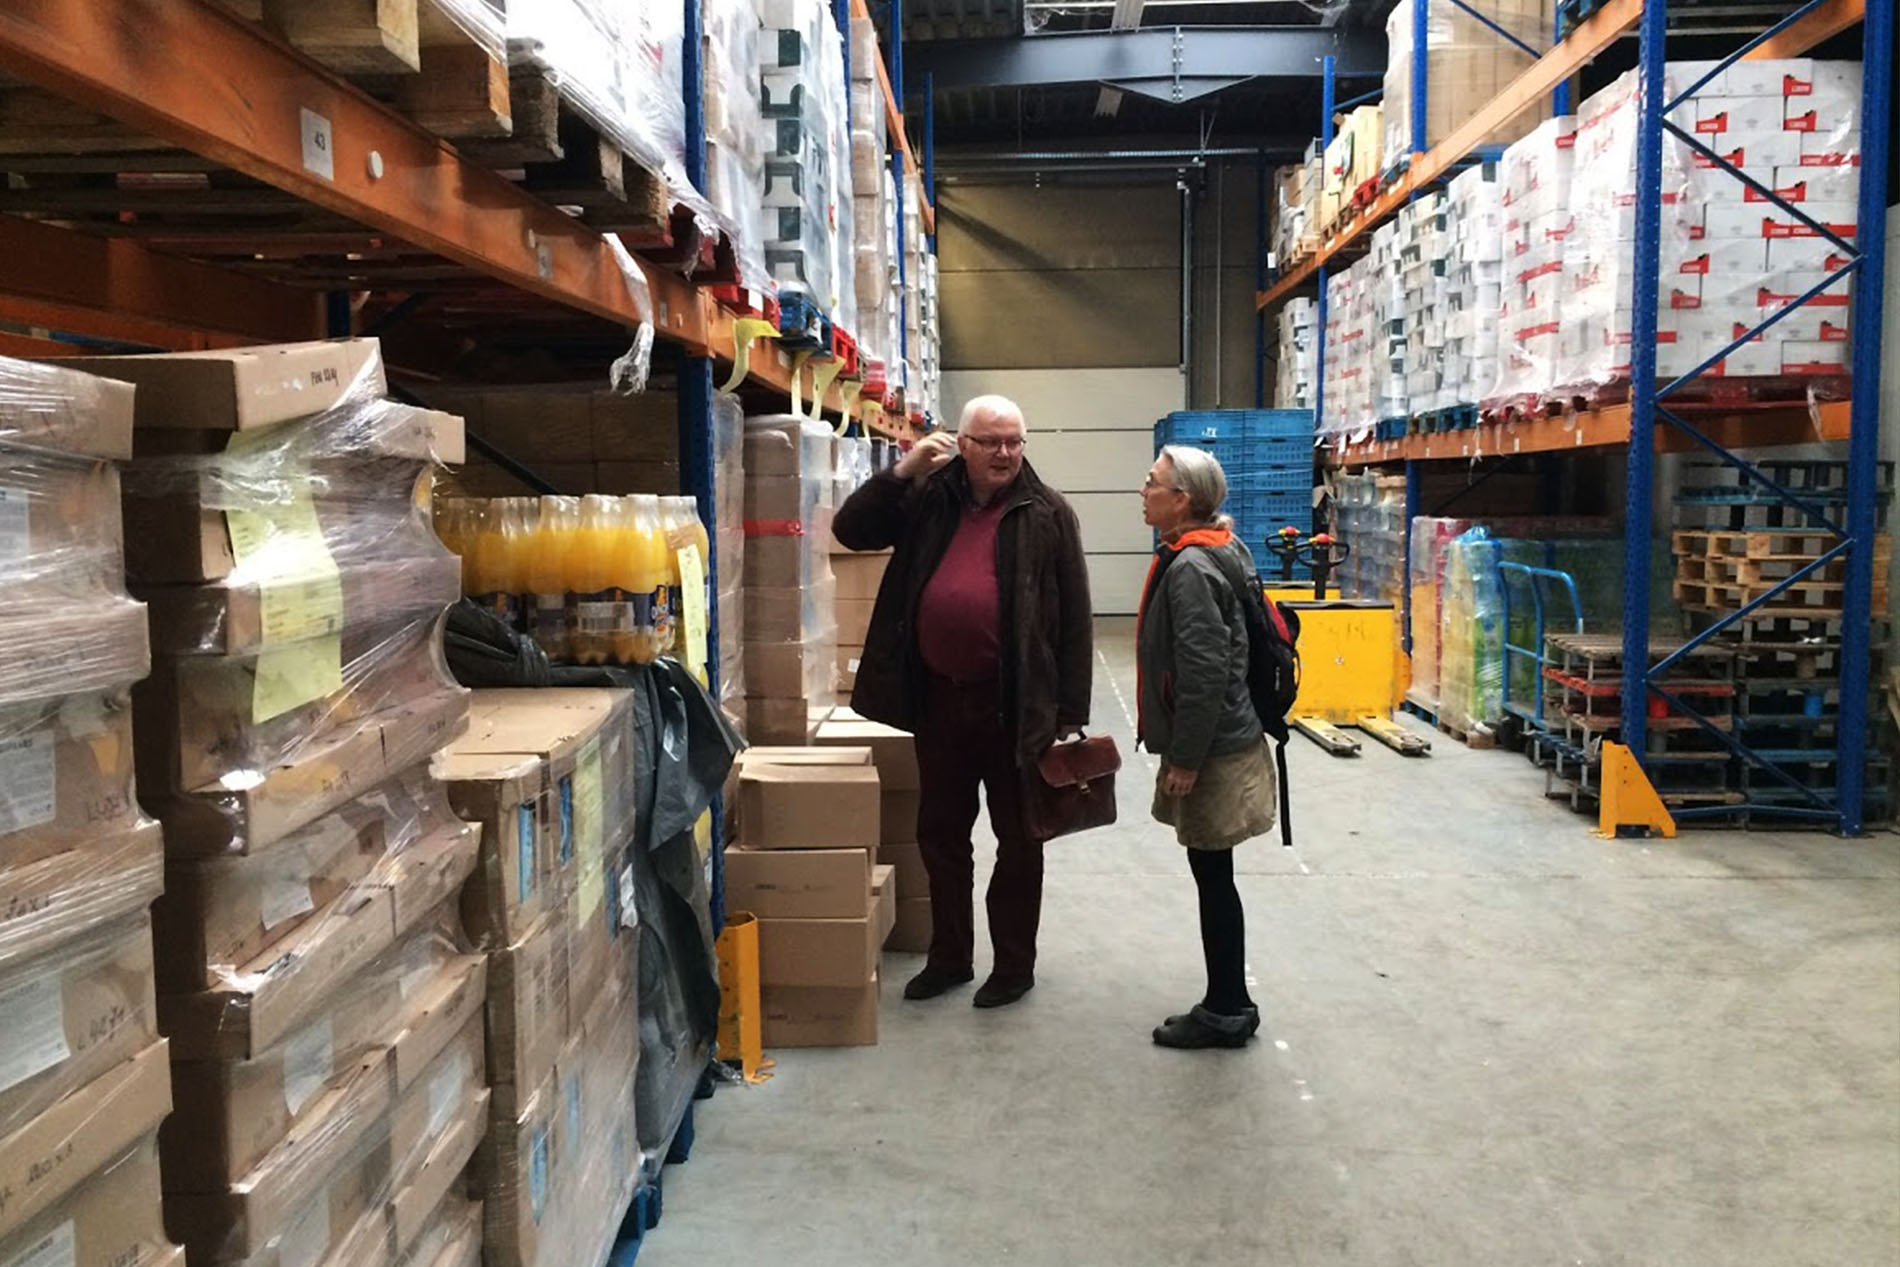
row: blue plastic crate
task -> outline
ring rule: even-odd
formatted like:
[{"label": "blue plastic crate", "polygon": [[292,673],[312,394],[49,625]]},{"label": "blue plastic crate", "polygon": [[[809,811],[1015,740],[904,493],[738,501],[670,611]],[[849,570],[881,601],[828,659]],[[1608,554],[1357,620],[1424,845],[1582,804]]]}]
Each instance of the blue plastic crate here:
[{"label": "blue plastic crate", "polygon": [[1245,411],[1244,432],[1250,439],[1304,439],[1309,445],[1316,430],[1313,410],[1291,409]]},{"label": "blue plastic crate", "polygon": [[1241,438],[1244,433],[1244,422],[1238,414],[1230,411],[1180,411],[1168,415],[1157,424],[1157,432],[1165,437],[1164,443],[1187,443]]}]

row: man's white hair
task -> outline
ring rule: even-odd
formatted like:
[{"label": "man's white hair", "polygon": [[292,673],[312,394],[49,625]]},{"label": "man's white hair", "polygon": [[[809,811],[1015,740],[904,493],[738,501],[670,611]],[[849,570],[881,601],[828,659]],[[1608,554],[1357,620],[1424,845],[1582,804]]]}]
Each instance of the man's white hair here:
[{"label": "man's white hair", "polygon": [[1013,419],[1026,430],[1026,421],[1019,406],[1009,398],[999,395],[983,395],[969,400],[964,406],[960,415],[957,432],[959,436],[966,434],[975,420],[981,416],[988,416],[1003,420]]}]

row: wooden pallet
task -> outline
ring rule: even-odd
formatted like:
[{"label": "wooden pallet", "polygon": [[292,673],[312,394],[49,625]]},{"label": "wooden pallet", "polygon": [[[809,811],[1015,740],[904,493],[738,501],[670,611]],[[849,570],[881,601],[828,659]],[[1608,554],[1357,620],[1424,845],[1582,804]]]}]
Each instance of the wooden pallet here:
[{"label": "wooden pallet", "polygon": [[[1808,562],[1839,545],[1840,537],[1826,529],[1763,528],[1730,530],[1710,529],[1676,531],[1672,537],[1673,552],[1680,557],[1709,557],[1769,561]],[[1890,534],[1883,532],[1876,535],[1873,550],[1876,561],[1890,560],[1892,544]]]},{"label": "wooden pallet", "polygon": [[[1697,612],[1723,612],[1737,610],[1767,595],[1779,582],[1773,581],[1686,579],[1679,576],[1674,585],[1674,596],[1685,610]],[[1841,611],[1844,581],[1804,581],[1780,590],[1769,604],[1756,610],[1758,614],[1773,616],[1800,616]],[[1885,607],[1886,587],[1876,581],[1874,607]]]}]

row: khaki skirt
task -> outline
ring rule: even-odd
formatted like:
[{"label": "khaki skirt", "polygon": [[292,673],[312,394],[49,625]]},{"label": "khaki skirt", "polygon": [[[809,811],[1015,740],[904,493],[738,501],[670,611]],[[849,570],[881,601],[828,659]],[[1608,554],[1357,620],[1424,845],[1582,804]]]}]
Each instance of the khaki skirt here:
[{"label": "khaki skirt", "polygon": [[1241,752],[1206,759],[1193,790],[1183,798],[1166,795],[1161,788],[1162,774],[1158,771],[1152,813],[1156,821],[1175,827],[1178,843],[1189,849],[1229,850],[1240,842],[1267,833],[1275,824],[1277,805],[1276,773],[1265,738],[1258,746]]}]

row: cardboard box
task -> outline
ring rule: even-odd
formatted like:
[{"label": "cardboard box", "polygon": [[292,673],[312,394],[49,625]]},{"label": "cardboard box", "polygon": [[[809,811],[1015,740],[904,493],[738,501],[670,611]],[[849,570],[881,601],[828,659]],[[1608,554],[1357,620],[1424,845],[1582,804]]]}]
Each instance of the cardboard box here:
[{"label": "cardboard box", "polygon": [[156,822],[145,821],[125,830],[107,831],[66,845],[44,844],[18,858],[12,857],[13,839],[0,840],[0,955],[6,961],[35,959],[86,930],[144,911],[163,888],[163,836]]},{"label": "cardboard box", "polygon": [[558,816],[550,811],[544,765],[538,757],[522,754],[496,754],[444,751],[432,759],[431,774],[444,785],[456,815],[481,826],[480,848],[475,871],[463,892],[462,913],[469,934],[486,947],[506,946],[518,940],[543,913],[559,908],[562,897],[557,859],[559,840]]},{"label": "cardboard box", "polygon": [[136,387],[134,412],[136,428],[182,428],[191,430],[244,431],[319,413],[341,402],[359,384],[377,398],[387,393],[377,339],[353,340],[283,344],[222,350],[122,357],[86,357],[61,360],[60,365],[133,383]]},{"label": "cardboard box", "polygon": [[897,901],[893,928],[883,946],[889,952],[924,954],[930,949],[934,926],[928,897],[900,897]]},{"label": "cardboard box", "polygon": [[131,458],[135,393],[131,383],[55,364],[42,364],[8,359],[0,360],[0,435],[8,444],[115,461]]},{"label": "cardboard box", "polygon": [[744,638],[745,645],[803,642],[806,632],[806,619],[809,606],[808,592],[802,589],[747,586],[743,592]]},{"label": "cardboard box", "polygon": [[791,699],[809,696],[821,682],[828,683],[834,651],[828,647],[802,642],[746,643],[743,654],[745,688],[748,696],[775,699]]},{"label": "cardboard box", "polygon": [[101,1077],[158,1039],[150,922],[142,915],[96,929],[33,960],[7,961],[0,972],[0,1133],[10,1131]]},{"label": "cardboard box", "polygon": [[217,983],[199,992],[161,996],[159,1005],[164,1031],[185,1050],[231,1060],[251,1057],[284,1039],[318,1012],[328,997],[396,946],[411,931],[441,918],[474,868],[477,834],[471,825],[454,821],[383,861],[374,872],[335,901],[324,916],[308,922],[232,972],[211,974]]},{"label": "cardboard box", "polygon": [[877,946],[881,947],[889,936],[895,923],[898,897],[894,873],[895,868],[888,865],[878,865],[873,868],[872,879],[873,907],[873,935]]},{"label": "cardboard box", "polygon": [[486,1061],[492,1086],[536,1087],[551,1073],[567,1032],[570,1011],[568,945],[565,923],[558,913],[550,913],[517,945],[490,954],[486,1011],[488,1043]]},{"label": "cardboard box", "polygon": [[745,712],[745,735],[751,742],[766,744],[802,744],[811,742],[824,711],[816,708],[815,702],[802,696],[790,699],[770,699],[748,696],[744,700]]},{"label": "cardboard box", "polygon": [[854,848],[874,850],[878,844],[878,771],[868,766],[781,765],[750,761],[740,774],[742,845],[752,849]]},{"label": "cardboard box", "polygon": [[[401,614],[419,622],[461,598],[461,564],[459,558],[417,543],[415,554],[358,561],[347,559],[336,563],[334,582],[323,576],[312,577],[308,554],[297,561],[286,556],[278,567],[267,554],[244,570],[244,579],[194,586],[139,586],[138,596],[148,605],[154,647],[162,654],[239,656],[253,653],[267,644],[337,633],[350,626],[373,623],[384,626]],[[300,590],[321,595],[321,606],[295,612],[295,633],[273,631],[269,622],[284,620],[285,597]]]},{"label": "cardboard box", "polygon": [[866,720],[847,710],[836,711],[819,729],[815,742],[820,746],[869,747],[884,791],[911,791],[920,787],[914,738],[909,734],[883,724]]},{"label": "cardboard box", "polygon": [[482,1223],[480,1206],[452,1194],[439,1206],[429,1224],[411,1245],[399,1247],[401,1267],[482,1267]]},{"label": "cardboard box", "polygon": [[913,843],[886,841],[880,845],[876,855],[878,863],[893,868],[897,887],[896,892],[899,899],[914,898],[927,898],[929,893],[929,876],[920,845]]},{"label": "cardboard box", "polygon": [[796,1048],[877,1045],[880,982],[874,979],[868,983],[842,988],[769,986],[762,991],[763,1035],[767,1047]]},{"label": "cardboard box", "polygon": [[[124,586],[123,541],[119,468],[105,462],[87,462],[8,449],[0,438],[0,578],[6,577],[10,602],[45,595],[70,600],[84,594],[118,594]],[[0,437],[5,435],[5,423],[0,421]],[[0,376],[6,363],[0,360]]]},{"label": "cardboard box", "polygon": [[857,918],[807,919],[759,919],[761,980],[763,986],[819,986],[844,987],[861,985],[875,976],[882,939],[879,912],[873,908]]},{"label": "cardboard box", "polygon": [[529,1097],[517,1102],[511,1089],[496,1088],[491,1101],[491,1125],[477,1154],[475,1187],[483,1206],[485,1262],[489,1267],[532,1267],[539,1262],[540,1241],[544,1226],[551,1225],[553,1181],[559,1162],[556,1147],[558,1091],[551,1068]]},{"label": "cardboard box", "polygon": [[141,782],[141,802],[164,822],[167,852],[174,856],[204,856],[255,850],[276,842],[405,769],[426,761],[432,753],[452,741],[466,723],[468,693],[459,687],[445,687],[425,699],[368,717],[352,728],[308,745],[291,762],[260,772],[256,783],[237,787],[209,787],[184,793]]},{"label": "cardboard box", "polygon": [[0,1209],[0,1243],[25,1227],[86,1179],[151,1135],[171,1108],[167,1044],[160,1039],[23,1123],[0,1113],[0,1191],[9,1195]]},{"label": "cardboard box", "polygon": [[725,855],[726,896],[729,908],[768,918],[849,918],[863,914],[870,906],[871,853],[860,849],[765,850],[729,849]]},{"label": "cardboard box", "polygon": [[0,1238],[0,1263],[35,1267],[143,1267],[169,1247],[162,1221],[158,1149],[150,1138],[139,1141],[127,1154],[112,1160],[14,1235]]},{"label": "cardboard box", "polygon": [[831,556],[831,567],[839,600],[875,600],[892,555],[890,550],[862,553],[834,551]]},{"label": "cardboard box", "polygon": [[8,649],[5,677],[9,696],[3,703],[19,703],[43,689],[49,696],[104,690],[139,681],[151,669],[144,606],[125,597],[101,594],[83,599],[12,605],[0,613],[0,644]]},{"label": "cardboard box", "polygon": [[[359,898],[352,890],[392,884],[403,876],[395,856],[420,842],[472,836],[473,830],[452,812],[441,790],[419,766],[258,853],[217,858],[180,858],[167,867],[166,892],[154,908],[155,931],[161,948],[160,988],[163,993],[184,993],[216,987],[241,965],[279,956],[277,949],[314,922],[345,916]],[[283,953],[302,953],[302,942]]]},{"label": "cardboard box", "polygon": [[836,636],[839,643],[862,646],[866,639],[875,599],[849,599],[841,597],[836,601]]}]

